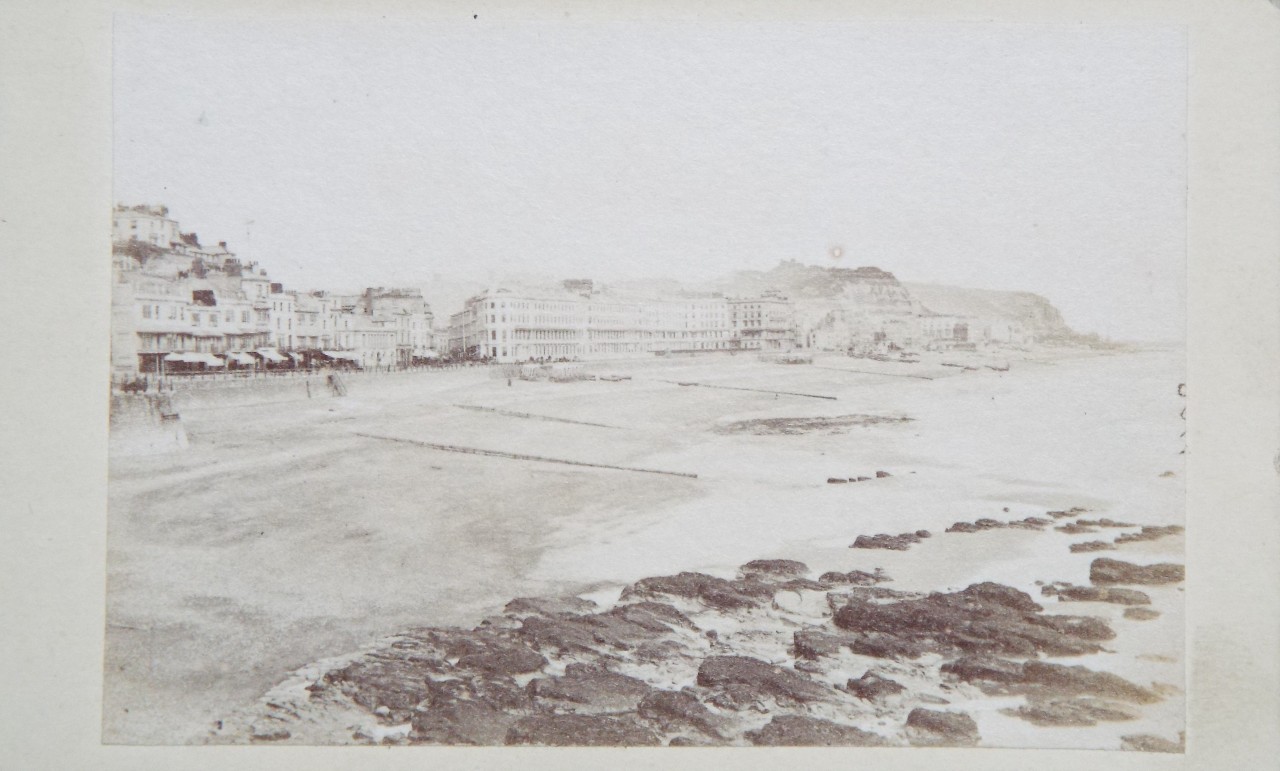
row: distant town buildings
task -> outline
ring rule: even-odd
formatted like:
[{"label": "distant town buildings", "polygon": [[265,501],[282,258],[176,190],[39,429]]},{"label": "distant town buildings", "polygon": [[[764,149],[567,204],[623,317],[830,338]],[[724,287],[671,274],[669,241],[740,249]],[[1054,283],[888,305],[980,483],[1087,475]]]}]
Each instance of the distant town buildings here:
[{"label": "distant town buildings", "polygon": [[112,371],[118,378],[148,373],[274,368],[328,364],[343,366],[403,366],[437,357],[431,311],[419,290],[374,288],[349,296],[287,290],[255,263],[242,264],[222,241],[215,247],[204,246],[195,233],[183,233],[165,206],[116,206],[113,216]]},{"label": "distant town buildings", "polygon": [[439,327],[420,289],[371,287],[358,294],[289,290],[255,263],[242,263],[223,241],[207,247],[196,234],[184,232],[165,206],[116,206],[113,215],[112,366],[115,375],[330,366],[398,368],[445,358],[506,362],[607,359],[718,352],[779,352],[802,348],[863,355],[906,349],[968,348],[980,344],[1019,345],[1031,341],[1030,333],[1013,319],[934,313],[920,304],[892,274],[874,267],[823,269],[784,260],[767,281],[793,288],[801,297],[789,297],[778,289],[761,289],[738,296],[660,288],[651,296],[618,293],[587,278],[573,278],[551,287],[496,286],[471,297]]},{"label": "distant town buildings", "polygon": [[538,360],[629,358],[677,353],[747,350],[785,350],[795,346],[794,320],[789,301],[775,293],[758,298],[734,299],[711,295],[668,298],[643,298],[619,296],[597,290],[590,280],[574,279],[552,289],[502,288],[488,290],[467,300],[463,310],[450,316],[448,351],[455,356],[486,358],[502,362]]}]

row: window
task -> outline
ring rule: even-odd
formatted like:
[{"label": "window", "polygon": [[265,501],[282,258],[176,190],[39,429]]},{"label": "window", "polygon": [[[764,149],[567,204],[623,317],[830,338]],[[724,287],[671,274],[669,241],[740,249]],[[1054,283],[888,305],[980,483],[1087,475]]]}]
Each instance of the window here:
[{"label": "window", "polygon": [[152,306],[148,305],[144,305],[142,308],[142,317],[146,319],[152,318]]},{"label": "window", "polygon": [[210,313],[209,316],[210,326],[218,326],[219,322],[219,317],[217,313]]},{"label": "window", "polygon": [[192,326],[199,326],[201,322],[201,314],[197,312],[193,312],[191,316]]}]

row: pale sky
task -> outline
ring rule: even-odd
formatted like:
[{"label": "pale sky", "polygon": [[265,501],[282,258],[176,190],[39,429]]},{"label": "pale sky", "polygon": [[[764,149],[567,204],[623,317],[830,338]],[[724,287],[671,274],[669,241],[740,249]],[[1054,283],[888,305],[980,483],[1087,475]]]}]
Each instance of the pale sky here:
[{"label": "pale sky", "polygon": [[651,276],[704,280],[739,269],[768,269],[786,257],[816,264],[877,265],[904,280],[1038,292],[1054,302],[1074,328],[1126,339],[1182,340],[1185,298],[1186,56],[1183,30],[1167,26],[749,23],[657,24],[344,21],[255,23],[119,15],[115,32],[115,197],[122,203],[166,203],[184,228],[262,264],[278,280],[299,289],[428,283],[436,273],[483,280],[510,271],[602,279]]}]

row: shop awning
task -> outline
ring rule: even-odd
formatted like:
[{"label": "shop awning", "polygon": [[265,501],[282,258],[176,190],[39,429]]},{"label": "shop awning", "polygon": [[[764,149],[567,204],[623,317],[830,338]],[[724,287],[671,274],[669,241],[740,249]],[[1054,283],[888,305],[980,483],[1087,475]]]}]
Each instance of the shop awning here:
[{"label": "shop awning", "polygon": [[419,356],[421,358],[432,359],[439,358],[439,354],[433,350],[427,350],[422,352]]},{"label": "shop awning", "polygon": [[211,354],[198,352],[174,352],[164,356],[164,361],[169,362],[177,362],[193,364],[204,364],[208,366],[219,367],[225,366],[225,362]]},{"label": "shop awning", "polygon": [[274,350],[270,349],[259,349],[255,352],[267,361],[275,363],[281,363],[287,361],[286,357]]},{"label": "shop awning", "polygon": [[239,364],[249,366],[255,366],[258,362],[253,356],[248,353],[242,352],[230,352],[225,355],[228,361],[233,361]]},{"label": "shop awning", "polygon": [[349,351],[321,351],[322,354],[331,359],[342,359],[358,363],[362,360],[358,353]]}]

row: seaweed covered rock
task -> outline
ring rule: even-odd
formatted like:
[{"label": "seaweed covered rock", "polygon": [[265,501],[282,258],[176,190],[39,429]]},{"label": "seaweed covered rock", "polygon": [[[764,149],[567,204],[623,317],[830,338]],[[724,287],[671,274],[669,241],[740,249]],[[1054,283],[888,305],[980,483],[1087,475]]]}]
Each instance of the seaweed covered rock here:
[{"label": "seaweed covered rock", "polygon": [[864,635],[879,634],[881,646],[897,641],[936,653],[982,653],[1027,657],[1042,653],[1053,655],[1078,655],[1101,650],[1095,641],[1115,636],[1105,622],[1091,618],[1042,615],[1041,607],[1022,591],[992,583],[981,583],[955,593],[935,593],[921,599],[908,599],[895,602],[873,602],[852,598],[834,614],[834,623],[839,628]]},{"label": "seaweed covered rock", "polygon": [[637,705],[637,712],[641,717],[653,722],[663,730],[669,732],[691,730],[713,737],[719,737],[723,719],[713,713],[689,691],[673,691],[653,690]]},{"label": "seaweed covered rock", "polygon": [[1091,698],[1075,698],[1043,701],[1033,700],[1017,708],[1000,710],[1002,714],[1020,718],[1036,725],[1045,726],[1092,726],[1101,721],[1121,721],[1132,720],[1138,717],[1138,713],[1123,704]]},{"label": "seaweed covered rock", "polygon": [[1094,671],[1082,666],[1071,666],[1032,660],[1023,665],[1023,683],[1041,686],[1058,694],[1077,694],[1095,696],[1141,704],[1151,703],[1161,699],[1156,693],[1111,673]]},{"label": "seaweed covered rock", "polygon": [[516,721],[507,732],[504,743],[508,745],[583,746],[655,746],[660,744],[658,736],[651,730],[632,719],[598,715],[560,714],[539,714],[523,717]]},{"label": "seaweed covered rock", "polygon": [[980,739],[976,723],[971,716],[965,713],[932,710],[924,708],[916,708],[909,713],[906,723],[906,733],[911,744],[919,746],[975,746]]},{"label": "seaweed covered rock", "polygon": [[906,687],[899,683],[868,670],[858,679],[849,679],[846,686],[849,693],[861,699],[875,703],[883,704],[898,700],[906,691]]},{"label": "seaweed covered rock", "polygon": [[566,706],[578,713],[610,713],[634,711],[639,703],[653,692],[653,688],[641,680],[607,670],[601,667],[577,663],[568,665],[564,676],[535,679],[528,684],[529,694],[541,705],[555,707]]},{"label": "seaweed covered rock", "polygon": [[834,695],[832,690],[792,670],[776,666],[760,660],[744,656],[713,656],[703,661],[697,673],[697,685],[705,687],[743,686],[758,697],[766,696],[798,703],[826,700]]},{"label": "seaweed covered rock", "polygon": [[1098,558],[1093,561],[1090,568],[1090,581],[1096,584],[1130,584],[1155,585],[1182,582],[1185,576],[1184,565],[1169,563],[1164,563],[1149,565],[1139,565],[1109,558]]},{"label": "seaweed covered rock", "polygon": [[887,741],[880,735],[853,727],[802,715],[781,715],[773,718],[762,728],[746,732],[745,736],[752,744],[762,746],[854,746],[873,747],[886,745]]},{"label": "seaweed covered rock", "polygon": [[707,606],[721,610],[735,610],[761,606],[772,601],[777,589],[769,584],[752,580],[729,581],[701,573],[683,572],[673,576],[645,578],[630,586],[622,594],[621,599],[625,600],[635,597],[650,597],[656,595],[665,595],[700,601]]},{"label": "seaweed covered rock", "polygon": [[740,571],[747,576],[779,577],[788,578],[807,575],[809,571],[809,567],[800,561],[781,559],[762,559],[752,561],[741,566]]}]

